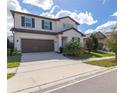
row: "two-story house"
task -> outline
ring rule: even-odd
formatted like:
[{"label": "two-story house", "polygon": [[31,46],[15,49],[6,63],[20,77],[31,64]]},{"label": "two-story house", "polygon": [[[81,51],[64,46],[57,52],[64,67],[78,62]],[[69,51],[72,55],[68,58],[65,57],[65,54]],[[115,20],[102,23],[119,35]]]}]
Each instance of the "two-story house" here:
[{"label": "two-story house", "polygon": [[35,52],[45,52],[52,51],[59,52],[59,48],[63,46],[64,46],[64,44],[73,39],[79,39],[82,44],[83,44],[83,40],[84,34],[77,30],[79,23],[75,21],[75,20],[68,16],[59,18],[50,18],[36,15],[27,13],[24,13],[16,11],[11,10],[12,15],[14,20],[14,27],[10,30],[13,32],[14,40],[14,47],[19,51],[24,52],[22,53]]}]

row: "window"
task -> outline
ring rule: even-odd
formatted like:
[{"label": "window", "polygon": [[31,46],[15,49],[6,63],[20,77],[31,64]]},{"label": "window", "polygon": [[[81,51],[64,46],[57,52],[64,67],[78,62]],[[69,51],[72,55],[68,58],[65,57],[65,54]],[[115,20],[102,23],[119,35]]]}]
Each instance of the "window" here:
[{"label": "window", "polygon": [[51,22],[47,20],[42,20],[42,29],[51,30],[52,30],[52,22]]},{"label": "window", "polygon": [[73,41],[77,41],[80,42],[80,38],[78,37],[73,37],[72,39]]},{"label": "window", "polygon": [[27,18],[26,17],[25,22],[26,27],[32,27],[32,19],[31,18]]},{"label": "window", "polygon": [[33,18],[29,18],[22,16],[21,19],[21,25],[24,27],[30,27],[34,28],[35,26],[35,19]]},{"label": "window", "polygon": [[74,26],[71,24],[63,23],[63,28],[66,29],[72,28]]}]

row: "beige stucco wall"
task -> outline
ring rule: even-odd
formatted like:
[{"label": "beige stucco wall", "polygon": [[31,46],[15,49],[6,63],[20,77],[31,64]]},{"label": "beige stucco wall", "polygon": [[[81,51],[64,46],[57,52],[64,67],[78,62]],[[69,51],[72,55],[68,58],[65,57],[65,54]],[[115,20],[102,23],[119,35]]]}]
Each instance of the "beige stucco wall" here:
[{"label": "beige stucco wall", "polygon": [[79,25],[75,24],[75,22],[68,18],[63,18],[65,19],[59,19],[61,20],[56,22],[57,24],[57,31],[61,31],[66,29],[63,28],[63,23],[69,24],[73,25],[77,30],[77,26]]},{"label": "beige stucco wall", "polygon": [[58,50],[57,43],[57,39],[56,35],[47,35],[39,34],[25,33],[20,32],[16,32],[14,33],[15,41],[14,39],[15,44],[14,42],[15,45],[14,45],[17,50],[20,51],[21,51],[21,40],[22,38],[29,39],[43,39],[50,40],[54,40],[54,51],[57,51]]},{"label": "beige stucco wall", "polygon": [[67,31],[62,34],[62,36],[67,36],[68,37],[68,41],[72,40],[73,37],[79,37],[80,39],[80,41],[83,45],[83,39],[81,38],[83,38],[81,34],[72,29],[72,30]]},{"label": "beige stucco wall", "polygon": [[[41,19],[42,20],[44,19],[40,18],[24,15],[20,14],[15,14],[15,27],[18,28],[28,29],[35,30],[49,31],[51,31],[52,32],[57,30],[56,25],[56,21],[48,20],[52,22],[52,30],[46,30],[42,29]],[[21,25],[21,16],[24,16],[30,18],[34,18],[35,20],[35,28],[23,27]],[[46,19],[45,18],[45,20],[46,20]]]},{"label": "beige stucco wall", "polygon": [[[64,30],[63,27],[63,23],[66,23],[74,25],[75,28],[77,28],[77,24],[76,26],[75,22],[68,18],[58,20],[58,21],[49,20],[50,21],[52,22],[52,30],[46,30],[42,29],[41,25],[42,27],[41,20],[43,20],[43,18],[34,17],[21,14],[15,14],[15,27],[18,28],[28,29],[35,30],[49,31],[53,32],[56,31],[54,32],[58,31],[56,32]],[[35,28],[23,27],[21,25],[21,16],[24,16],[30,18],[34,18],[35,20]],[[46,19],[44,20],[48,20],[49,19]]]}]

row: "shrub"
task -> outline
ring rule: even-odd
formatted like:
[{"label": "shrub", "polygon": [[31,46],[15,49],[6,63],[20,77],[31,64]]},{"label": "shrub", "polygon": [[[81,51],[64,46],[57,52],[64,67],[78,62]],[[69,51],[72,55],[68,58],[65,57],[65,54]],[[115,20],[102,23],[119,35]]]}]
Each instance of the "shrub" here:
[{"label": "shrub", "polygon": [[65,55],[74,56],[79,57],[83,55],[84,53],[84,49],[80,43],[80,42],[72,40],[73,41],[71,41],[64,46],[63,51]]},{"label": "shrub", "polygon": [[10,42],[8,38],[7,40],[7,55],[12,56],[13,55],[14,47],[14,43]]},{"label": "shrub", "polygon": [[7,50],[7,55],[11,55],[11,49],[9,47]]},{"label": "shrub", "polygon": [[14,43],[9,41],[9,39],[7,39],[7,48],[9,48],[13,50],[14,48]]},{"label": "shrub", "polygon": [[8,48],[7,51],[7,55],[12,56],[19,54],[20,54],[19,50],[18,52],[17,49],[12,49]]},{"label": "shrub", "polygon": [[12,51],[12,54],[13,56],[17,54],[18,51],[15,49]]}]

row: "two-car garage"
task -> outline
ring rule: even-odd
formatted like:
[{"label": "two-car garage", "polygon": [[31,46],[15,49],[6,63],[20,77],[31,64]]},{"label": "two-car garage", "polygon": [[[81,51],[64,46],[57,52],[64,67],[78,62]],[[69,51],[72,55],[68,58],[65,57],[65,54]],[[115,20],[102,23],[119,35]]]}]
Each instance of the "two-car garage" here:
[{"label": "two-car garage", "polygon": [[22,53],[26,53],[37,52],[47,52],[54,51],[54,40],[50,40],[38,39],[21,39],[21,45]]}]

